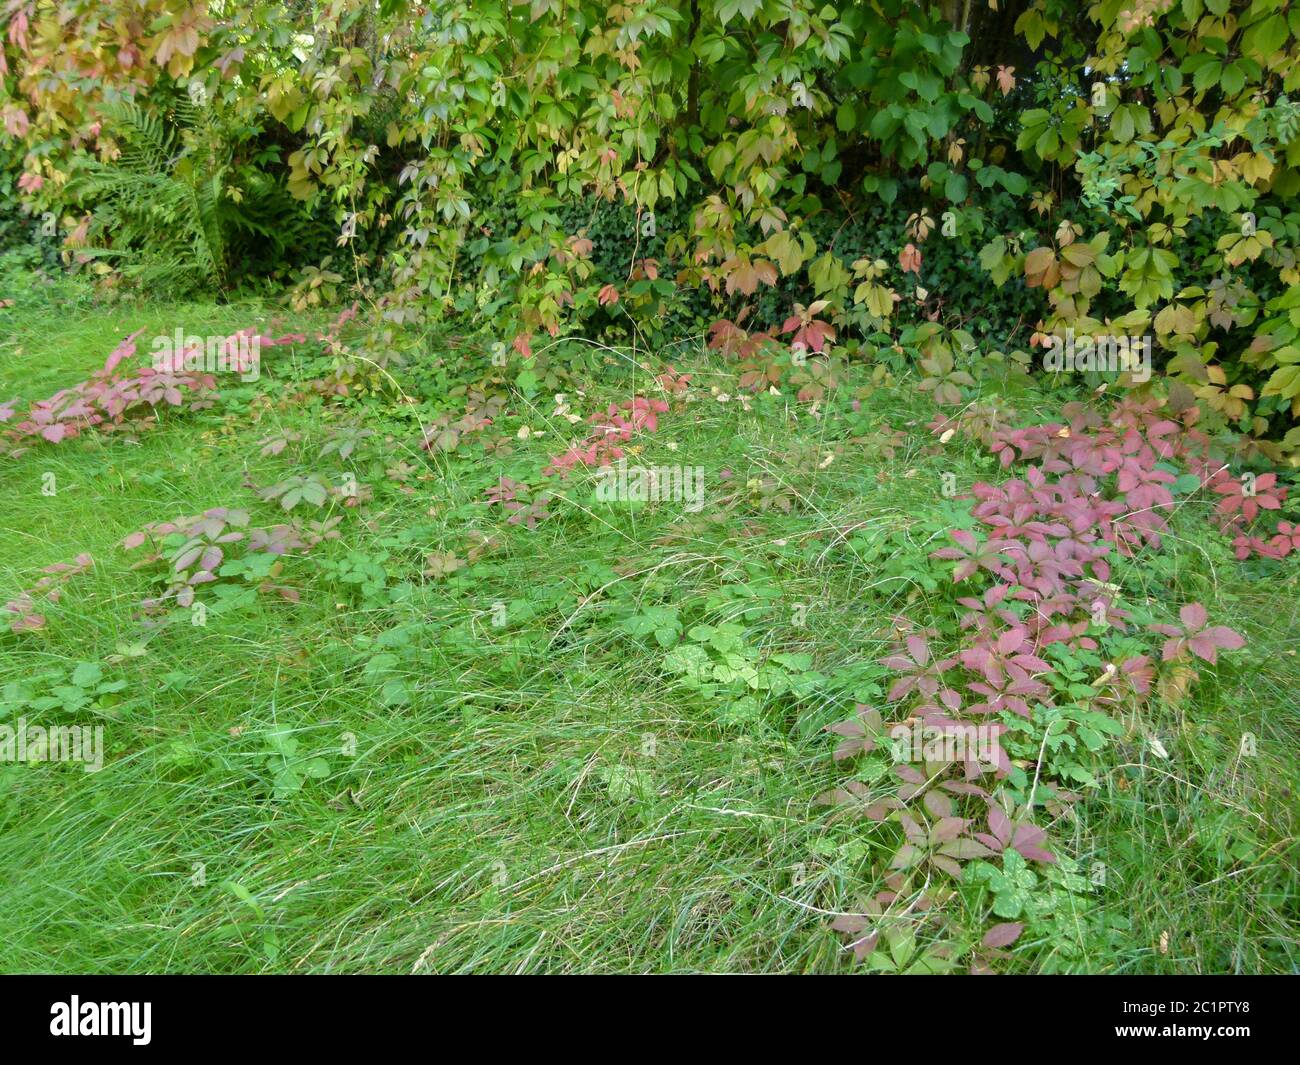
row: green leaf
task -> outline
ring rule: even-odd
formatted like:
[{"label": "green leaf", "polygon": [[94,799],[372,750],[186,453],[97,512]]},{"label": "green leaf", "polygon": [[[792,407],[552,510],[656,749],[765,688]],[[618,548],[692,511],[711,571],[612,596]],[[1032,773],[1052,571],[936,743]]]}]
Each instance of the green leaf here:
[{"label": "green leaf", "polygon": [[1281,49],[1288,39],[1289,31],[1285,17],[1280,12],[1274,14],[1251,27],[1243,36],[1243,50],[1257,55],[1265,60]]},{"label": "green leaf", "polygon": [[1246,82],[1246,74],[1241,64],[1236,62],[1223,68],[1219,83],[1222,91],[1227,97],[1235,97],[1240,93]]},{"label": "green leaf", "polygon": [[81,688],[89,688],[101,681],[103,674],[102,667],[97,663],[81,663],[75,668],[71,679],[73,684]]}]

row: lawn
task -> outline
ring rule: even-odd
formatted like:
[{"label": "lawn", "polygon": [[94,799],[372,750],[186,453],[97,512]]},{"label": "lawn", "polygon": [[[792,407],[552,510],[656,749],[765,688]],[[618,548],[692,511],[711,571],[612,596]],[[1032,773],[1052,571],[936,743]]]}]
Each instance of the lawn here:
[{"label": "lawn", "polygon": [[[103,765],[0,763],[0,970],[75,972],[860,972],[832,920],[861,912],[900,836],[896,825],[839,814],[817,799],[851,777],[874,789],[889,771],[887,758],[836,764],[825,727],[884,699],[900,617],[924,625],[952,606],[948,568],[928,559],[971,506],[940,488],[1007,476],[975,443],[932,435],[933,401],[906,376],[881,382],[858,363],[816,404],[739,390],[733,368],[696,341],[669,352],[590,350],[532,381],[503,380],[471,339],[432,334],[420,365],[385,369],[379,392],[334,399],[306,387],[333,365],[312,342],[266,350],[258,382],[221,381],[221,399],[206,412],[170,411],[138,436],[89,433],[2,460],[4,599],[34,586],[45,566],[92,555],[34,631],[0,631],[0,719],[104,726]],[[896,939],[866,967],[922,971],[965,963],[988,922],[1016,916],[1026,926],[999,966],[1009,972],[1293,972],[1297,965],[1298,566],[1239,562],[1206,517],[1211,503],[1195,494],[1179,505],[1162,551],[1116,568],[1126,602],[1169,616],[1194,599],[1248,639],[1184,692],[1165,687],[1141,709],[1119,713],[1104,746],[1059,751],[1081,798],[1045,815],[1058,861],[1049,867],[1008,862],[940,889],[946,915]],[[225,334],[284,312],[257,304],[99,305],[73,291],[28,294],[0,317],[0,398],[38,399],[86,378],[128,332]],[[293,518],[338,521],[336,538],[222,575],[190,606],[143,612],[167,568],[121,542],[142,527],[219,507],[246,509],[251,528],[287,521],[281,502],[250,489],[315,475],[362,491],[295,505]],[[629,450],[629,462],[703,471],[700,500],[606,501],[587,471],[565,479],[541,473],[605,405],[653,394],[664,362],[691,379]],[[461,416],[478,388],[505,398],[487,428],[464,428],[453,450],[420,448],[421,431]],[[547,509],[508,510],[485,495],[503,477],[553,488]],[[1016,404],[1030,419],[1053,408],[1047,394],[1026,391]],[[333,319],[321,314],[279,327],[311,333]]]}]

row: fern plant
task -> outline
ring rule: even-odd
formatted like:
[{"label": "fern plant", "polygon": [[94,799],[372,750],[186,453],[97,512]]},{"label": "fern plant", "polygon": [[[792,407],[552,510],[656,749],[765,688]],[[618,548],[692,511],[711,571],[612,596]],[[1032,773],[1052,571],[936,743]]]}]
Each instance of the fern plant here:
[{"label": "fern plant", "polygon": [[126,276],[148,288],[209,289],[221,286],[225,272],[224,244],[215,209],[226,168],[224,164],[196,166],[192,144],[186,144],[181,127],[188,116],[178,108],[175,124],[127,99],[106,105],[106,115],[116,133],[120,152],[111,160],[88,159],[77,176],[73,191],[79,201],[93,206],[85,256],[114,261]]},{"label": "fern plant", "polygon": [[301,213],[280,183],[258,167],[235,165],[232,139],[209,112],[181,96],[158,110],[124,99],[105,106],[105,116],[119,143],[119,153],[112,160],[86,160],[75,180],[73,194],[92,211],[85,256],[112,261],[124,275],[147,290],[182,293],[226,288],[241,244],[253,239],[278,255],[294,230],[293,217]]}]

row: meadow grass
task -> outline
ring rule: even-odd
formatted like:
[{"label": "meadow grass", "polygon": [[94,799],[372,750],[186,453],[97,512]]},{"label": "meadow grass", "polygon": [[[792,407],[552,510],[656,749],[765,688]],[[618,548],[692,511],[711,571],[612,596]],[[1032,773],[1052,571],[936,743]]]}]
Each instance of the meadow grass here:
[{"label": "meadow grass", "polygon": [[[940,469],[969,481],[1000,476],[992,460],[955,441],[938,457],[924,428],[930,402],[904,385],[873,392],[865,422],[908,430],[897,443],[843,431],[787,396],[741,406],[730,374],[696,351],[691,403],[666,415],[635,458],[646,464],[701,464],[709,473],[708,505],[600,506],[578,478],[535,530],[506,525],[480,501],[503,469],[559,452],[576,433],[544,393],[502,423],[513,453],[428,455],[411,446],[407,405],[282,404],[284,363],[266,358],[272,403],[170,417],[135,441],[83,438],[4,460],[0,578],[7,597],[33,585],[42,567],[89,551],[96,566],[71,582],[39,633],[0,633],[1,720],[11,717],[15,685],[57,694],[80,663],[127,684],[114,698],[51,716],[105,725],[105,769],[88,775],[78,765],[0,765],[0,969],[10,972],[849,972],[853,966],[827,915],[856,909],[892,829],[830,815],[814,799],[845,776],[822,729],[879,689],[896,614],[924,621],[938,591],[917,580],[908,559],[923,559],[955,505],[938,491]],[[1186,507],[1158,569],[1133,568],[1154,598],[1200,599],[1250,642],[1185,698],[1159,701],[1106,756],[1096,786],[1052,832],[1060,850],[1105,873],[1087,904],[1125,927],[1104,939],[1026,936],[1013,950],[1012,971],[1291,972],[1297,963],[1297,567],[1278,567],[1263,581],[1238,564],[1196,505]],[[157,587],[118,544],[142,525],[218,506],[244,506],[266,525],[284,519],[242,485],[274,481],[286,458],[261,455],[258,440],[289,429],[303,434],[303,463],[342,468],[315,456],[332,425],[347,420],[371,427],[394,448],[354,463],[376,499],[345,514],[341,538],[286,566],[302,601],[267,596],[208,613],[205,624],[144,628],[137,603]],[[270,313],[258,305],[59,308],[33,300],[0,320],[0,394],[37,398],[83,379],[127,331],[225,333]],[[616,621],[651,606],[671,607],[684,622],[744,627],[743,670],[779,651],[810,656],[798,697],[699,690],[666,666],[666,648]],[[629,375],[615,361],[578,402],[580,414],[629,395]],[[480,533],[495,549],[443,577],[423,573],[427,552],[467,553]],[[403,456],[417,471],[400,491],[382,471]],[[1254,757],[1239,754],[1243,732],[1257,738]],[[1169,758],[1153,756],[1149,736],[1159,735]]]}]

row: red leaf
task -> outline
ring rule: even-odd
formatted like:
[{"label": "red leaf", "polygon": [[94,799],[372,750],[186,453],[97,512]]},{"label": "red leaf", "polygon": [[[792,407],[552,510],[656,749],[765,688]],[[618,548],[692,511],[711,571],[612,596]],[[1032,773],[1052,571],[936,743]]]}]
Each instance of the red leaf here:
[{"label": "red leaf", "polygon": [[994,949],[1008,946],[1015,942],[1021,934],[1024,927],[1023,923],[1017,922],[1008,922],[995,925],[983,938],[982,943],[987,948]]}]

